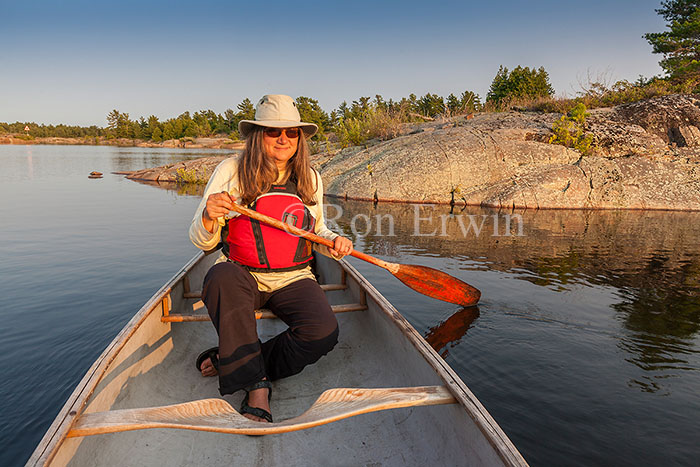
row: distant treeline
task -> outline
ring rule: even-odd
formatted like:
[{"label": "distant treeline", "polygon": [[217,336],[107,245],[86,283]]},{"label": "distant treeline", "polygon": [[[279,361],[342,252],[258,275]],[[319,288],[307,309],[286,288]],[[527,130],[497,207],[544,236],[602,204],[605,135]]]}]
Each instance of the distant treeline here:
[{"label": "distant treeline", "polygon": [[[420,97],[413,94],[398,100],[386,100],[380,95],[361,97],[349,103],[345,101],[329,113],[323,110],[316,99],[304,96],[297,97],[296,101],[302,120],[317,124],[320,130],[314,138],[316,146],[321,142],[331,140],[343,146],[358,145],[372,139],[387,140],[400,134],[405,123],[452,117],[480,111],[499,111],[513,109],[567,113],[581,104],[586,108],[609,106],[675,92],[687,92],[695,86],[695,80],[677,82],[661,78],[640,79],[635,82],[619,81],[612,85],[600,80],[588,82],[578,97],[571,99],[552,97],[554,93],[546,69],[517,66],[511,70],[501,66],[495,75],[483,104],[478,94],[468,90],[457,95],[451,94],[445,97],[430,92]],[[244,119],[254,119],[255,108],[252,101],[246,98],[233,109],[228,109],[222,114],[209,110],[183,113],[177,117],[162,121],[154,115],[132,119],[129,114],[115,109],[107,115],[107,127],[101,128],[96,126],[86,127],[62,125],[39,125],[30,122],[0,123],[0,134],[11,133],[23,138],[54,137],[94,138],[96,144],[99,139],[127,138],[157,142],[176,139],[219,136],[239,140],[238,123]],[[30,128],[25,134],[25,126]]]},{"label": "distant treeline", "polygon": [[[432,93],[427,93],[421,97],[411,94],[398,100],[386,100],[380,95],[359,98],[350,102],[344,101],[340,106],[329,113],[323,110],[316,99],[304,96],[297,97],[296,101],[302,120],[315,123],[319,126],[319,133],[314,138],[321,141],[333,138],[343,145],[360,144],[372,138],[387,139],[398,135],[402,123],[430,120],[440,117],[449,117],[484,110],[500,110],[512,99],[549,97],[553,94],[548,75],[544,68],[537,69],[518,66],[510,72],[504,67],[499,67],[484,104],[476,93],[468,90],[457,95],[451,94],[445,97]],[[43,137],[106,138],[121,138],[147,140],[158,142],[174,139],[220,136],[238,139],[238,123],[244,119],[254,119],[255,108],[252,101],[246,98],[233,109],[228,109],[222,114],[209,110],[183,113],[177,117],[162,121],[154,115],[132,119],[129,114],[116,109],[107,114],[107,127],[101,128],[96,126],[86,127],[62,125],[39,125],[32,122],[0,123],[0,134],[10,133],[29,138]],[[30,130],[25,135],[25,126]]]},{"label": "distant treeline", "polygon": [[[140,139],[158,142],[172,139],[219,136],[227,136],[234,139],[238,138],[238,123],[245,119],[254,119],[255,109],[251,100],[247,98],[236,106],[236,110],[228,109],[222,114],[209,110],[203,110],[192,113],[186,111],[177,117],[161,121],[158,117],[152,115],[147,118],[132,119],[129,114],[115,109],[107,115],[107,126],[103,128],[95,126],[86,127],[63,125],[47,125],[30,122],[0,123],[0,133],[23,134],[27,125],[30,129],[29,134],[33,137],[95,137]],[[429,119],[445,114],[453,115],[477,111],[483,107],[479,96],[471,91],[464,91],[459,97],[451,94],[445,98],[436,94],[429,93],[421,97],[412,94],[398,101],[386,100],[380,95],[373,97],[362,97],[349,103],[345,101],[336,109],[329,113],[323,110],[316,99],[303,96],[296,98],[297,105],[303,120],[315,123],[319,126],[320,137],[336,130],[345,122],[367,118],[369,114],[380,113],[389,114],[402,121]]]},{"label": "distant treeline", "polygon": [[95,126],[86,127],[58,124],[60,125],[53,125],[37,124],[33,122],[24,122],[6,123],[0,122],[0,135],[5,134],[24,134],[27,126],[30,128],[30,135],[34,137],[56,137],[73,138],[109,136],[109,130]]},{"label": "distant treeline", "polygon": [[[420,97],[413,94],[398,100],[385,99],[380,95],[361,97],[349,103],[345,101],[329,113],[323,110],[316,99],[304,96],[297,97],[296,101],[302,120],[317,124],[320,130],[314,138],[316,143],[331,140],[343,146],[362,144],[371,139],[387,140],[401,134],[405,123],[452,117],[480,111],[497,111],[515,109],[567,113],[581,103],[587,108],[615,105],[648,97],[676,92],[687,92],[688,86],[660,78],[640,79],[633,83],[620,81],[612,85],[598,81],[589,82],[577,98],[571,99],[553,98],[554,90],[545,69],[518,66],[510,70],[502,66],[498,69],[483,104],[478,94],[468,90],[457,95],[451,94],[445,97],[430,92]],[[95,126],[85,127],[62,125],[39,125],[30,122],[0,123],[0,134],[10,133],[22,138],[55,137],[94,138],[96,143],[101,139],[125,138],[158,142],[175,139],[220,136],[238,140],[238,123],[244,119],[254,119],[255,108],[252,101],[246,98],[233,109],[228,109],[222,114],[209,110],[183,113],[177,117],[162,121],[154,115],[132,119],[129,114],[115,109],[107,115],[107,126],[103,128]],[[25,126],[30,128],[25,134]]]}]

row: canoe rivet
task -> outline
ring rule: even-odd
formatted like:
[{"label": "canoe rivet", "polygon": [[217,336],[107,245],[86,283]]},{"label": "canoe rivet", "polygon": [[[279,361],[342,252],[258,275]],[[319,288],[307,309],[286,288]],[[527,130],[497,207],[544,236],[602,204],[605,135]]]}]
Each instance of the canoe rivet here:
[{"label": "canoe rivet", "polygon": [[70,410],[69,415],[74,416],[78,413],[75,411],[71,411]]}]

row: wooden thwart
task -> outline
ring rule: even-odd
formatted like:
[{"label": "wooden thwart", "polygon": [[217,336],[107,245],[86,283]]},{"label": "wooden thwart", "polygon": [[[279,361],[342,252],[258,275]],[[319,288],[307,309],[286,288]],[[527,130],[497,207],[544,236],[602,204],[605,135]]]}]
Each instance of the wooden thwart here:
[{"label": "wooden thwart", "polygon": [[137,409],[128,409],[84,414],[79,417],[67,436],[76,437],[152,428],[174,428],[237,434],[258,435],[275,434],[301,430],[329,423],[361,414],[396,408],[456,403],[455,398],[445,386],[423,386],[421,387],[370,389],[358,388],[338,388],[325,391],[306,412],[297,417],[274,423],[255,422],[240,415],[229,403],[222,399],[207,399],[167,406]]},{"label": "wooden thwart", "polygon": [[[189,322],[210,321],[210,318],[208,314],[199,313],[195,314],[168,314],[161,317],[161,322]],[[334,313],[340,313],[367,310],[367,304],[358,303],[352,303],[350,304],[332,305],[331,308]],[[255,310],[255,315],[256,319],[275,319],[278,317],[268,309]]]},{"label": "wooden thwart", "polygon": [[[345,290],[348,286],[345,284],[321,284],[320,287],[323,291],[328,291]],[[186,287],[186,291],[183,293],[183,297],[187,299],[201,299],[201,291],[196,291],[192,292],[188,291],[190,287]]]}]

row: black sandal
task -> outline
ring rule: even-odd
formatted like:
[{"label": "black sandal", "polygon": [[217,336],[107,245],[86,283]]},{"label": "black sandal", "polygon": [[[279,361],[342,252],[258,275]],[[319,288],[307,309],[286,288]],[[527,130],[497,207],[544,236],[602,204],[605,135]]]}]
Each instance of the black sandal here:
[{"label": "black sandal", "polygon": [[262,380],[248,387],[244,388],[246,394],[242,402],[239,412],[241,414],[248,414],[265,419],[268,423],[273,423],[273,419],[271,413],[259,407],[252,407],[248,404],[249,396],[249,392],[257,389],[266,388],[268,389],[268,402],[271,400],[272,386],[269,380]]},{"label": "black sandal", "polygon": [[196,360],[196,365],[197,369],[201,372],[201,368],[202,364],[207,358],[211,359],[212,364],[218,373],[219,367],[219,361],[218,357],[219,347],[213,347],[206,350],[199,355]]}]

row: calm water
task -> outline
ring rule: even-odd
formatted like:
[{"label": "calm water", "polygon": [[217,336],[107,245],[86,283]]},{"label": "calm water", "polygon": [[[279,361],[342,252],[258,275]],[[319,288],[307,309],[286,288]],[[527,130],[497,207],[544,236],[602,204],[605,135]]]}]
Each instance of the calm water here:
[{"label": "calm water", "polygon": [[[356,260],[352,261],[419,330],[467,383],[532,465],[698,465],[700,420],[700,213],[532,211],[522,213],[523,236],[504,236],[504,213],[470,208],[450,216],[448,207],[419,208],[421,234],[436,229],[445,236],[415,236],[417,216],[413,206],[371,204],[328,200],[337,206],[327,212],[350,237],[353,227],[369,235],[354,238],[357,248],[391,261],[432,266],[445,271],[479,288],[484,295],[478,308],[464,309],[411,292],[386,272]],[[84,372],[141,305],[197,251],[187,240],[187,228],[198,196],[136,183],[108,173],[153,166],[202,155],[194,152],[125,148],[0,146],[0,219],[0,293],[2,297],[0,337],[0,411],[0,465],[23,464]],[[386,218],[379,236],[375,215],[392,215],[395,236],[389,236]],[[469,224],[468,214],[478,223],[487,215],[481,235],[461,230]],[[106,173],[104,180],[88,180],[87,175],[92,169]],[[498,220],[498,235],[494,235],[494,214]]]}]

